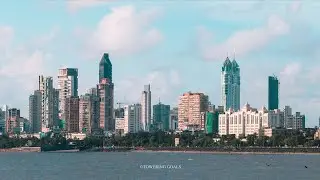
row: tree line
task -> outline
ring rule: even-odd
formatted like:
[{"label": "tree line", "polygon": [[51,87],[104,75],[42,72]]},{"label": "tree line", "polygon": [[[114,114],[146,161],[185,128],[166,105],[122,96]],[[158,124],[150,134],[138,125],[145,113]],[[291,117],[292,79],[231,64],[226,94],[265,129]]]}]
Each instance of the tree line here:
[{"label": "tree line", "polygon": [[87,148],[107,146],[132,147],[174,147],[176,138],[179,138],[179,147],[221,147],[225,146],[244,147],[248,147],[252,146],[259,147],[282,147],[284,146],[295,147],[299,146],[308,147],[320,146],[320,141],[313,139],[314,130],[308,130],[306,131],[295,131],[280,133],[271,137],[259,136],[256,134],[237,138],[233,135],[222,135],[221,137],[215,134],[206,134],[202,132],[195,132],[185,131],[179,134],[176,134],[172,132],[155,131],[150,133],[148,132],[130,133],[123,136],[117,135],[111,135],[106,137],[88,136],[84,140],[74,139],[68,139],[62,134],[56,134],[50,133],[40,139],[33,137],[26,138],[12,137],[11,138],[5,135],[0,136],[0,148],[9,148],[27,146],[36,147],[43,146],[65,146],[72,142],[74,146]]}]

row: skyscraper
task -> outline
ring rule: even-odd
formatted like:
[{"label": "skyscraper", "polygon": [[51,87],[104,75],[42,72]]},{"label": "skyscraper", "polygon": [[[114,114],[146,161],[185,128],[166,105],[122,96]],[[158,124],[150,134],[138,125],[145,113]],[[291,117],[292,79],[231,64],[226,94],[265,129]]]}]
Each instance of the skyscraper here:
[{"label": "skyscraper", "polygon": [[231,62],[229,58],[230,57],[227,57],[223,65],[221,75],[221,81],[222,89],[221,87],[222,99],[222,106],[223,104],[225,110],[229,110],[230,108],[236,111],[240,110],[240,70],[239,66],[235,60],[235,59]]},{"label": "skyscraper", "polygon": [[66,131],[70,133],[76,133],[80,132],[79,125],[79,97],[67,97],[65,100],[65,104],[64,108],[66,125]]},{"label": "skyscraper", "polygon": [[99,64],[99,84],[103,78],[105,78],[109,79],[110,82],[112,82],[112,64],[109,58],[109,54],[108,53],[104,53]]},{"label": "skyscraper", "polygon": [[91,134],[93,132],[98,129],[100,124],[99,123],[99,97],[93,94],[86,94],[80,97],[79,106],[79,126],[80,126],[79,130],[85,133]]},{"label": "skyscraper", "polygon": [[142,130],[141,123],[141,104],[134,104],[130,105],[125,105],[124,108],[124,119],[125,123],[128,123],[127,128],[128,126],[128,132],[132,133],[136,133]]},{"label": "skyscraper", "polygon": [[54,89],[53,86],[53,78],[51,77],[45,77],[41,75],[40,77],[39,75],[39,90],[41,93],[42,102],[41,105],[41,131],[43,132],[47,132],[57,123],[59,118],[58,115],[59,110],[58,107],[58,90]]},{"label": "skyscraper", "polygon": [[142,129],[145,131],[149,131],[149,128],[152,123],[151,120],[151,95],[150,84],[144,86],[144,91],[142,91],[141,104],[141,117]]},{"label": "skyscraper", "polygon": [[97,92],[99,96],[100,100],[100,128],[106,131],[114,131],[115,129],[114,107],[114,85],[112,81],[112,64],[109,57],[108,53],[104,53],[99,64],[99,83],[97,87]]},{"label": "skyscraper", "polygon": [[181,130],[200,130],[202,125],[201,123],[201,119],[202,113],[207,111],[208,109],[208,96],[203,94],[204,93],[196,93],[188,92],[179,97],[178,114],[178,129]]},{"label": "skyscraper", "polygon": [[39,90],[34,91],[34,94],[30,95],[29,98],[29,120],[31,124],[31,129],[32,133],[37,133],[41,132],[41,112],[42,108],[41,103],[42,100],[41,93]]},{"label": "skyscraper", "polygon": [[6,121],[8,117],[9,113],[8,114],[8,109],[9,109],[7,105],[5,105],[1,108],[0,109],[0,132],[2,133],[6,131]]},{"label": "skyscraper", "polygon": [[103,78],[98,86],[99,95],[100,99],[100,128],[106,131],[111,131],[115,130],[115,120],[113,114],[114,116],[114,96],[113,98],[114,91],[114,87],[113,83],[108,80],[110,79],[105,78],[104,79]]},{"label": "skyscraper", "polygon": [[168,131],[170,126],[170,105],[166,105],[159,102],[159,104],[153,105],[153,124],[155,128],[163,130]]},{"label": "skyscraper", "polygon": [[59,99],[59,105],[60,117],[65,120],[64,113],[65,99],[68,97],[77,97],[78,95],[78,69],[76,68],[62,68],[64,69],[59,69],[58,77],[58,81]]},{"label": "skyscraper", "polygon": [[279,81],[276,76],[269,76],[268,79],[268,109],[270,110],[274,110],[279,108]]},{"label": "skyscraper", "polygon": [[12,109],[8,109],[8,116],[6,120],[6,131],[8,134],[12,134],[18,131],[17,130],[17,128],[19,132],[20,128],[20,121],[19,121],[21,116],[20,115],[20,110],[16,108],[10,108]]}]

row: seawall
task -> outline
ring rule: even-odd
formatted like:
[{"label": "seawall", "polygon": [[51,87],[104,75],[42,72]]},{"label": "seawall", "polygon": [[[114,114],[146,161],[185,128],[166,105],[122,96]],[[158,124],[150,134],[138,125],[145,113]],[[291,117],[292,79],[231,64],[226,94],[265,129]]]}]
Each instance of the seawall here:
[{"label": "seawall", "polygon": [[18,148],[14,148],[0,149],[0,152],[40,152],[41,150],[41,148],[39,147],[22,147]]}]

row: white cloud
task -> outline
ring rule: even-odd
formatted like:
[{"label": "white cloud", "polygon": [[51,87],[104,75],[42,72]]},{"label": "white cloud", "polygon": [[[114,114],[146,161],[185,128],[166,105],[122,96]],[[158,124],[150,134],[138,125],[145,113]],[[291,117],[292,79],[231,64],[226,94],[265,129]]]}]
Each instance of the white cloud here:
[{"label": "white cloud", "polygon": [[[263,27],[238,31],[231,35],[227,40],[220,44],[207,45],[209,44],[206,41],[206,45],[200,44],[204,42],[199,41],[203,57],[208,60],[219,60],[224,59],[227,53],[236,50],[237,57],[243,56],[253,51],[258,50],[267,44],[271,41],[278,36],[283,35],[288,33],[290,29],[289,25],[277,16],[270,16],[266,25]],[[199,39],[205,39],[202,34]],[[208,34],[208,31],[205,32]],[[202,31],[203,32],[203,28]]]},{"label": "white cloud", "polygon": [[150,48],[157,44],[161,41],[163,37],[161,33],[155,28],[150,25],[155,21],[159,14],[159,11],[155,9],[151,9],[138,11],[132,6],[127,6],[123,7],[112,8],[111,13],[103,17],[99,23],[96,30],[92,34],[89,39],[89,44],[88,42],[89,49],[93,50],[95,54],[100,54],[103,52],[108,52],[115,55],[130,55]]},{"label": "white cloud", "polygon": [[[50,32],[48,36],[44,35],[35,40],[33,39],[27,41],[23,44],[19,44],[15,46],[16,48],[10,46],[0,53],[0,84],[3,86],[0,89],[0,104],[7,104],[12,105],[12,107],[20,108],[22,112],[22,115],[26,116],[28,113],[28,97],[33,91],[37,89],[38,85],[37,86],[38,75],[39,75],[45,72],[45,65],[47,61],[51,58],[50,53],[47,53],[42,47],[41,49],[31,46],[32,42],[42,42],[37,45],[45,45],[49,42],[54,38]],[[13,35],[9,38],[13,39],[15,37]],[[11,29],[9,32],[13,31],[10,27],[6,29]],[[51,37],[49,38],[42,38],[44,37]]]},{"label": "white cloud", "polygon": [[302,1],[298,0],[294,1],[288,6],[288,8],[290,13],[295,13],[299,12],[302,6]]},{"label": "white cloud", "polygon": [[11,27],[7,26],[0,26],[0,49],[7,47],[11,42],[13,38],[14,34],[14,30]]},{"label": "white cloud", "polygon": [[115,96],[116,101],[119,101],[125,103],[140,103],[141,94],[143,90],[145,84],[150,84],[151,86],[152,98],[153,104],[158,102],[159,98],[165,103],[175,103],[178,97],[173,94],[172,93],[174,89],[178,88],[181,84],[179,73],[175,70],[156,70],[151,72],[143,77],[133,77],[131,76],[125,79],[120,81],[115,84]]},{"label": "white cloud", "polygon": [[102,5],[108,2],[112,2],[116,0],[69,0],[65,3],[67,3],[67,7],[70,12],[74,12],[73,13],[80,10],[81,9],[92,7],[100,5]]}]

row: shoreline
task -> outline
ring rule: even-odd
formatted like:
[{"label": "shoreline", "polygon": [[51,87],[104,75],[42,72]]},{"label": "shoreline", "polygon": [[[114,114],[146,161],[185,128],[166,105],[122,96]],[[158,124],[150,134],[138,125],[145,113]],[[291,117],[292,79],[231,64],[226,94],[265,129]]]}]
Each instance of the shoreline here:
[{"label": "shoreline", "polygon": [[199,154],[216,154],[235,155],[272,155],[270,154],[277,155],[320,155],[320,152],[248,152],[242,151],[244,152],[236,151],[191,151],[179,151],[161,150],[134,150],[130,152],[146,153],[145,152],[164,153],[174,153]]},{"label": "shoreline", "polygon": [[0,149],[0,153],[3,152],[41,152],[41,148],[39,147],[17,147],[19,148],[14,148]]}]

